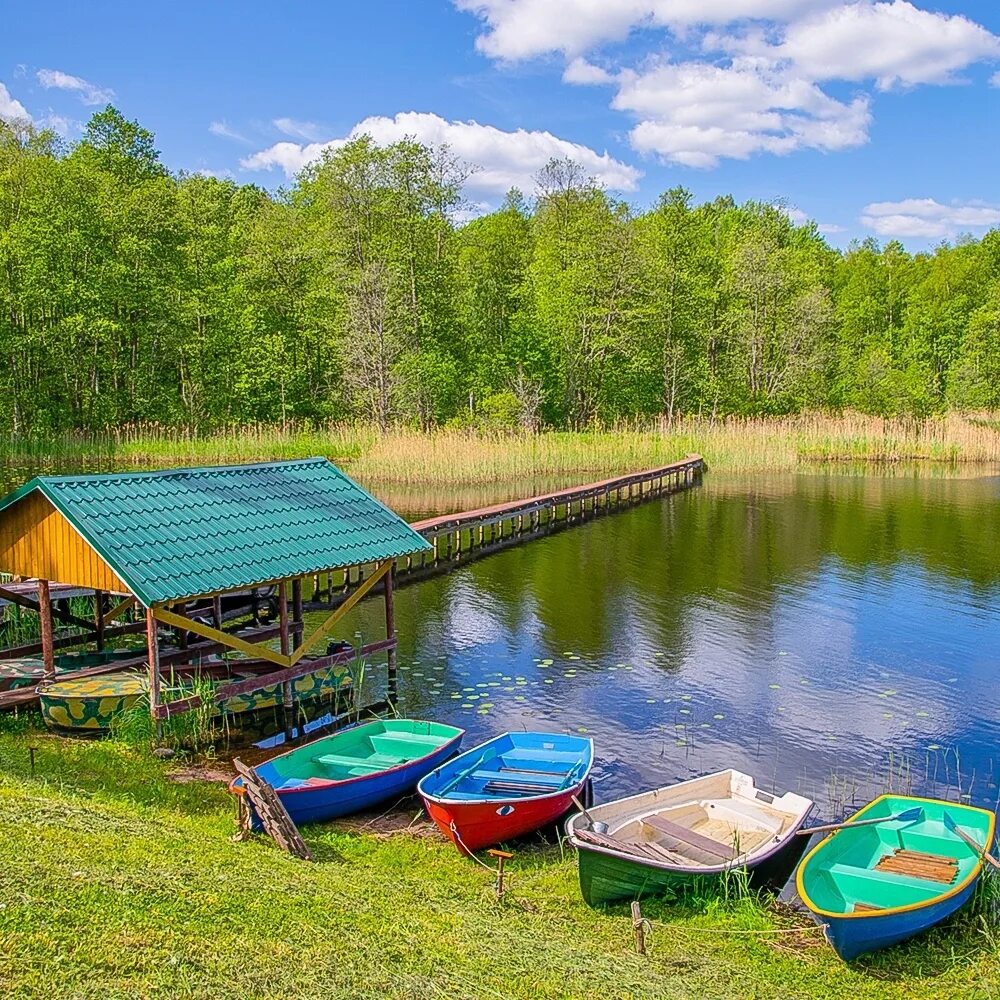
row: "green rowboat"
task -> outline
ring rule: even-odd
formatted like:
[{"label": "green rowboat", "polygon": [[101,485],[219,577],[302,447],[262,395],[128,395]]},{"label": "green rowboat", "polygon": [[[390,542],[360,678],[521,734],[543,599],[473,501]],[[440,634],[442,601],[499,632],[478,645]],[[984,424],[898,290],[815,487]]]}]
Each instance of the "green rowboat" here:
[{"label": "green rowboat", "polygon": [[773,795],[755,787],[753,777],[730,769],[596,806],[570,817],[565,828],[570,843],[577,849],[581,892],[590,906],[658,894],[677,895],[706,879],[713,879],[734,868],[747,869],[755,885],[784,884],[805,848],[795,834],[812,810],[812,801],[796,794]]}]

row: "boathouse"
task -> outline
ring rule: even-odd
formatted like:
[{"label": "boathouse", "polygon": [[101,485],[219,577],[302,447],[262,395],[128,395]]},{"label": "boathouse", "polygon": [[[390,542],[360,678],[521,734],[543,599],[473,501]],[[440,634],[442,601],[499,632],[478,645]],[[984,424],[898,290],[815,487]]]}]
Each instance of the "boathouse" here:
[{"label": "boathouse", "polygon": [[[0,598],[39,611],[45,682],[55,678],[54,650],[60,646],[102,643],[107,635],[146,629],[150,708],[157,720],[202,703],[198,694],[166,704],[161,701],[161,662],[184,663],[218,651],[239,650],[265,671],[215,687],[215,702],[277,684],[283,685],[285,706],[291,708],[293,681],[353,656],[387,652],[391,676],[396,668],[392,580],[395,561],[431,549],[424,537],[324,458],[295,461],[119,474],[37,477],[0,501],[0,571],[30,582],[38,603],[25,596],[24,585],[0,586]],[[327,651],[311,656],[346,613],[380,583],[384,594],[386,636],[352,651]],[[222,604],[224,597],[268,586],[276,591],[278,625],[237,630],[224,627]],[[303,614],[303,587],[325,574],[330,592],[336,571],[342,571],[345,597],[306,635]],[[92,623],[52,606],[55,586],[94,594],[96,613]],[[86,635],[54,639],[52,618],[90,629]],[[161,653],[157,636],[160,629],[173,630],[178,648]],[[142,621],[112,628],[128,608],[137,608]],[[110,673],[123,665],[111,663],[75,675]],[[194,603],[211,609],[208,616],[189,613]],[[356,570],[353,589],[347,593],[351,570]]]}]

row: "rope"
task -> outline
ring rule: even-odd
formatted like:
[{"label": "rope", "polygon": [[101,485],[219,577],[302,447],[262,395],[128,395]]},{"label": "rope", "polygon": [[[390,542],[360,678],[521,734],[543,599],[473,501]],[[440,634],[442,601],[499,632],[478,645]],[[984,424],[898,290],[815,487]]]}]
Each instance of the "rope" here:
[{"label": "rope", "polygon": [[465,854],[477,863],[496,876],[499,876],[499,868],[492,868],[480,859],[466,846],[459,833],[455,822],[451,821],[449,828],[457,843]]}]

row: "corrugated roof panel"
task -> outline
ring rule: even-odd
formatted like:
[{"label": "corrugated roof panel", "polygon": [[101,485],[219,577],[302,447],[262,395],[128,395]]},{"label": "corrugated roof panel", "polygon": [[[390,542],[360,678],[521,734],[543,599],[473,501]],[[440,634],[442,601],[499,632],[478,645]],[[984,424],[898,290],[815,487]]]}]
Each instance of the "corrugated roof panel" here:
[{"label": "corrugated roof panel", "polygon": [[407,523],[363,490],[326,459],[316,458],[294,462],[79,477],[39,477],[0,501],[0,513],[36,488],[43,492],[146,605],[211,592],[238,589],[266,581],[403,556],[430,547]]}]

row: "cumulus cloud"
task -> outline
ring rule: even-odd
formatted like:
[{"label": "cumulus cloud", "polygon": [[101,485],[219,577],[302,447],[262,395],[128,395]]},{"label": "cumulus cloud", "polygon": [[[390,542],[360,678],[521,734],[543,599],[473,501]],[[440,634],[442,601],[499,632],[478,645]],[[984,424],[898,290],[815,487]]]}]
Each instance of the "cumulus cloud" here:
[{"label": "cumulus cloud", "polygon": [[937,239],[953,238],[963,232],[986,229],[1000,225],[1000,206],[975,201],[944,204],[930,198],[871,203],[864,208],[861,218],[863,224],[880,235],[892,238],[914,238]]},{"label": "cumulus cloud", "polygon": [[510,61],[524,60],[551,52],[561,52],[569,56],[579,55],[602,43],[620,41],[636,28],[681,28],[694,25],[727,24],[748,19],[769,19],[782,20],[807,11],[834,6],[842,0],[561,0],[557,3],[550,0],[453,0],[458,8],[476,15],[486,27],[476,40],[477,49],[489,57]]},{"label": "cumulus cloud", "polygon": [[777,58],[794,63],[798,71],[813,79],[861,81],[873,78],[879,88],[886,89],[896,84],[908,85],[953,82],[955,73],[981,60],[1000,58],[1000,38],[964,16],[942,14],[919,9],[906,0],[889,2],[848,4],[788,26],[783,42],[773,50]]},{"label": "cumulus cloud", "polygon": [[563,74],[563,82],[584,85],[606,84],[614,81],[614,76],[602,67],[590,63],[582,57],[576,57],[566,67]]},{"label": "cumulus cloud", "polygon": [[631,144],[640,152],[658,154],[666,160],[693,167],[714,167],[722,157],[742,159],[761,152],[783,155],[798,149],[839,150],[865,143],[871,118],[869,100],[862,95],[846,103],[830,97],[814,83],[789,76],[766,61],[742,56],[727,67],[696,61],[660,66],[642,73],[626,71],[619,76],[619,90],[612,102],[614,108],[633,113],[642,120],[630,131]]},{"label": "cumulus cloud", "polygon": [[487,195],[504,194],[512,185],[527,190],[533,188],[533,176],[552,158],[569,158],[579,163],[600,182],[614,190],[633,191],[642,173],[632,166],[583,145],[559,138],[546,131],[505,131],[473,121],[448,121],[432,113],[406,112],[391,117],[375,116],[367,118],[352,128],[348,135],[325,142],[302,144],[284,141],[245,157],[240,164],[248,170],[282,169],[288,178],[320,157],[325,149],[334,148],[353,138],[367,134],[380,144],[388,144],[410,136],[430,145],[447,144],[455,155],[478,168],[470,178],[467,187]]},{"label": "cumulus cloud", "polygon": [[[485,26],[476,45],[488,57],[511,62],[559,52],[567,59],[562,79],[569,84],[615,84],[612,106],[636,120],[629,137],[635,150],[690,167],[714,167],[723,158],[745,158],[761,153],[781,155],[802,149],[845,150],[868,142],[873,103],[868,93],[832,96],[827,84],[846,81],[885,90],[892,87],[961,82],[960,73],[976,63],[1000,58],[1000,38],[969,18],[922,9],[910,0],[614,0],[561,0],[453,0],[459,8],[475,14]],[[603,46],[624,40],[633,30],[643,30],[654,50],[634,66],[611,64],[606,50],[597,64],[586,56]]]},{"label": "cumulus cloud", "polygon": [[4,84],[0,83],[0,119],[11,121],[17,119],[22,119],[30,121],[31,117],[23,105],[11,96],[8,90]]},{"label": "cumulus cloud", "polygon": [[112,89],[99,86],[79,77],[64,72],[60,70],[46,69],[40,69],[36,75],[40,84],[47,89],[59,89],[75,93],[83,104],[92,106],[106,103],[113,99],[115,95]]},{"label": "cumulus cloud", "polygon": [[320,140],[322,136],[322,129],[315,123],[297,120],[287,117],[282,117],[274,120],[273,125],[281,132],[286,135],[311,142]]}]

